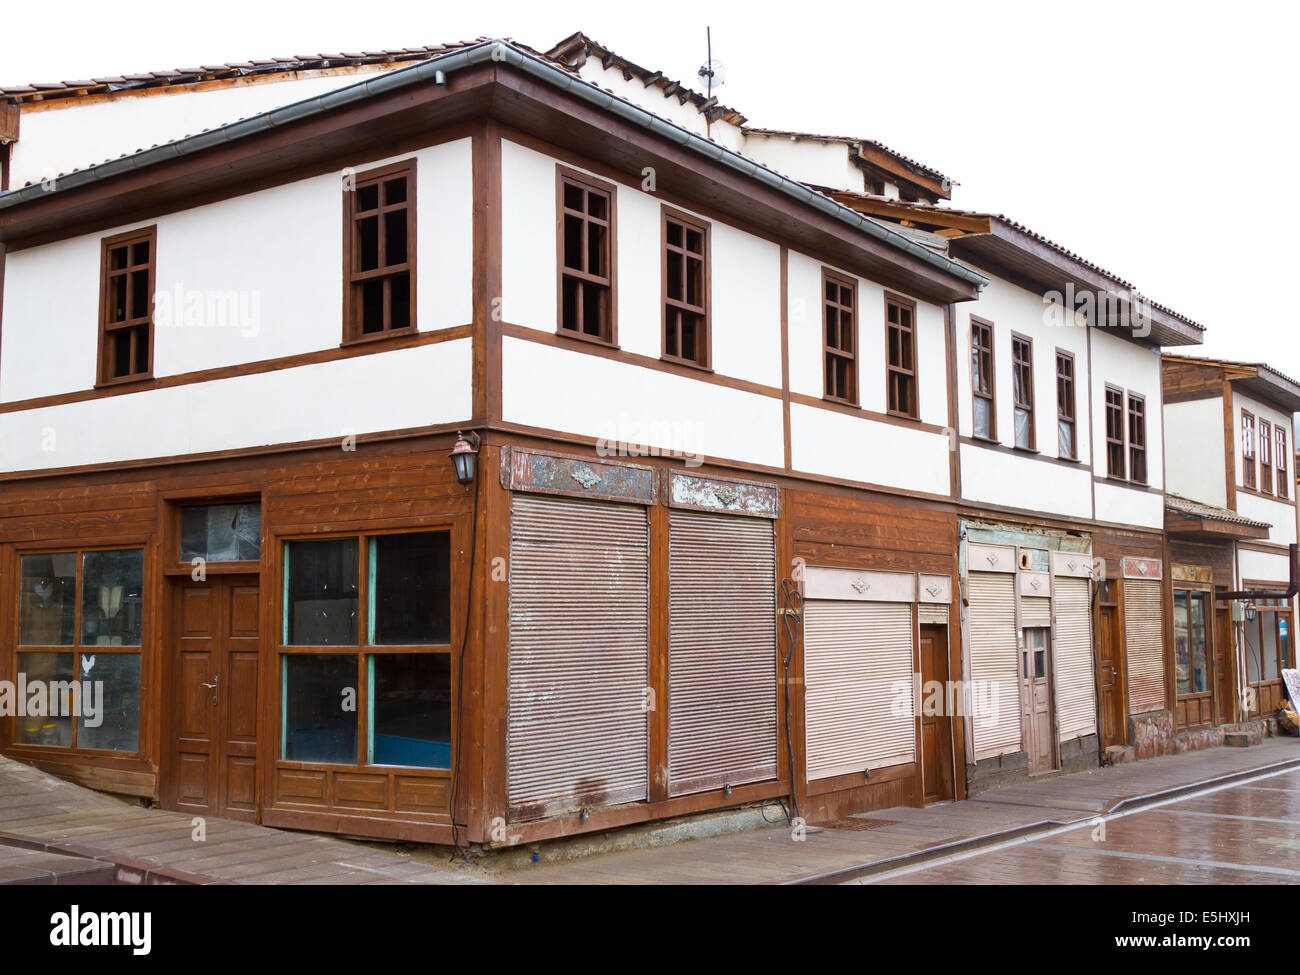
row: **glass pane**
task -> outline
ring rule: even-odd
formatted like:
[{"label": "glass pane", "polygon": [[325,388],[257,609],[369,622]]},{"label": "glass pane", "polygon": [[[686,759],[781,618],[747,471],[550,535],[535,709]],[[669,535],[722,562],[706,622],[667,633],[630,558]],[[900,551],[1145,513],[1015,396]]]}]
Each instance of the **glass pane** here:
[{"label": "glass pane", "polygon": [[1210,690],[1207,614],[1207,597],[1203,594],[1195,594],[1191,596],[1190,611],[1191,663],[1191,687],[1193,693],[1202,693]]},{"label": "glass pane", "polygon": [[432,768],[450,768],[451,688],[449,655],[442,653],[426,654],[380,654],[370,656],[370,726],[369,761],[374,764],[414,766]]},{"label": "glass pane", "polygon": [[140,646],[143,614],[143,551],[132,550],[89,552],[83,554],[81,645],[86,646]]},{"label": "glass pane", "polygon": [[355,765],[357,760],[357,656],[353,654],[314,655],[295,654],[282,656],[282,757],[287,760]]},{"label": "glass pane", "polygon": [[181,543],[180,560],[188,562],[198,557],[213,562],[257,560],[260,556],[260,504],[254,502],[237,504],[193,506],[181,508]]},{"label": "glass pane", "polygon": [[76,553],[23,556],[20,561],[19,645],[31,646],[56,646],[73,645],[75,641]]},{"label": "glass pane", "polygon": [[357,583],[358,541],[355,537],[314,541],[293,541],[286,544],[286,563],[284,640],[287,644],[316,646],[355,645],[357,640],[358,587]]},{"label": "glass pane", "polygon": [[74,655],[70,653],[19,653],[18,657],[19,683],[14,701],[15,723],[15,738],[18,743],[67,747],[71,745],[71,722],[68,704],[73,679]]},{"label": "glass pane", "polygon": [[[1279,616],[1279,657],[1282,668],[1286,669],[1295,668],[1295,662],[1292,657],[1290,634],[1290,614]],[[1293,701],[1293,706],[1297,703]]]},{"label": "glass pane", "polygon": [[1071,458],[1075,457],[1074,448],[1074,425],[1072,421],[1064,420],[1058,420],[1058,438],[1059,456],[1063,458]]},{"label": "glass pane", "polygon": [[134,653],[81,653],[81,686],[90,688],[90,695],[84,699],[78,722],[77,743],[79,748],[88,748],[135,752],[138,747],[139,696],[139,655]]},{"label": "glass pane", "polygon": [[1263,640],[1262,650],[1263,680],[1274,680],[1279,678],[1278,657],[1277,615],[1273,613],[1261,613]]},{"label": "glass pane", "polygon": [[1035,679],[1041,679],[1045,677],[1045,650],[1037,650],[1034,655],[1035,665]]},{"label": "glass pane", "polygon": [[1176,590],[1174,594],[1175,662],[1177,689],[1178,696],[1192,693],[1188,597],[1187,591]]},{"label": "glass pane", "polygon": [[978,396],[973,399],[973,432],[975,436],[987,438],[991,437],[990,418],[990,401]]},{"label": "glass pane", "polygon": [[369,614],[369,643],[380,645],[415,645],[448,644],[450,640],[450,555],[449,532],[431,532],[381,536],[370,539]]},{"label": "glass pane", "polygon": [[1017,447],[1027,448],[1031,447],[1030,438],[1030,413],[1026,410],[1017,408],[1014,413],[1015,435],[1015,443]]},{"label": "glass pane", "polygon": [[1245,622],[1243,628],[1245,636],[1245,652],[1247,668],[1247,679],[1249,683],[1257,683],[1260,679],[1260,638],[1261,618],[1264,614],[1256,613],[1256,618]]}]

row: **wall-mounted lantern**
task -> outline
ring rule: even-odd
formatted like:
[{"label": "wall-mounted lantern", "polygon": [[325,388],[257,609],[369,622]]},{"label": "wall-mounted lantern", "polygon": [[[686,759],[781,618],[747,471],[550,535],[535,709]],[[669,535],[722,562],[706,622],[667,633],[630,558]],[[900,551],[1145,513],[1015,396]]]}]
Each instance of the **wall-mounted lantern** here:
[{"label": "wall-mounted lantern", "polygon": [[477,457],[481,441],[479,435],[472,431],[467,437],[458,431],[457,440],[450,455],[457,481],[461,484],[466,485],[472,484],[476,478]]}]

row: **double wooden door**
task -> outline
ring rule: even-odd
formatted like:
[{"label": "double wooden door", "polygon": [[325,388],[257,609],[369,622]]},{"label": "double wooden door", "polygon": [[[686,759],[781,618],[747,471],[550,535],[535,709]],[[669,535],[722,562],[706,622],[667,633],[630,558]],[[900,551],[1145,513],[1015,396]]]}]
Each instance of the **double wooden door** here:
[{"label": "double wooden door", "polygon": [[200,815],[255,821],[257,814],[257,695],[259,620],[259,589],[257,576],[214,576],[204,581],[178,581],[173,585],[169,631],[170,760],[163,789],[164,801],[171,808]]}]

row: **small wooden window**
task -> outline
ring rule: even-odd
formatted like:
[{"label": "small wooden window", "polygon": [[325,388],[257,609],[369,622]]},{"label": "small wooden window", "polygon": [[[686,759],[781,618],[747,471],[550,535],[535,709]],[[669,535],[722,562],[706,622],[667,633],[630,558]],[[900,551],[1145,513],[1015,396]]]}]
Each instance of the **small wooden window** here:
[{"label": "small wooden window", "polygon": [[1014,428],[1015,446],[1024,449],[1035,449],[1035,440],[1033,375],[1032,356],[1032,340],[1026,337],[1012,334]]},{"label": "small wooden window", "polygon": [[1254,489],[1256,485],[1255,440],[1255,428],[1253,415],[1243,410],[1242,418],[1243,486]]},{"label": "small wooden window", "polygon": [[858,405],[857,360],[857,321],[856,316],[857,296],[856,281],[823,268],[823,302],[825,394],[827,398],[854,405]]},{"label": "small wooden window", "polygon": [[1144,397],[1130,393],[1128,399],[1129,469],[1129,477],[1131,481],[1143,484],[1147,483],[1146,444],[1146,419]]},{"label": "small wooden window", "polygon": [[1259,489],[1266,494],[1271,494],[1273,477],[1271,454],[1272,448],[1272,428],[1269,422],[1261,418],[1259,422]]},{"label": "small wooden window", "polygon": [[368,340],[415,330],[416,235],[415,216],[415,164],[413,159],[354,176],[344,190],[344,249],[345,271],[344,341]]},{"label": "small wooden window", "polygon": [[615,313],[615,187],[570,170],[560,169],[558,173],[558,199],[559,333],[616,345]]},{"label": "small wooden window", "polygon": [[150,227],[105,239],[102,243],[100,309],[99,384],[108,384],[148,378],[152,373],[153,321],[156,259],[156,227]]},{"label": "small wooden window", "polygon": [[664,207],[662,221],[663,279],[663,357],[668,360],[706,368],[710,367],[709,304],[709,225]]},{"label": "small wooden window", "polygon": [[908,300],[886,295],[887,382],[887,409],[890,414],[911,418],[918,418],[915,319],[915,304]]},{"label": "small wooden window", "polygon": [[971,316],[971,368],[973,403],[973,417],[972,428],[974,437],[996,440],[996,423],[994,357],[993,346],[994,332],[992,323]]},{"label": "small wooden window", "polygon": [[1105,410],[1107,453],[1107,475],[1112,478],[1125,479],[1127,475],[1125,458],[1124,419],[1124,391],[1107,385],[1105,391]]},{"label": "small wooden window", "polygon": [[1285,428],[1278,425],[1275,429],[1276,446],[1275,459],[1277,496],[1281,498],[1289,498],[1287,449],[1287,436]]},{"label": "small wooden window", "polygon": [[1075,377],[1075,361],[1073,355],[1058,349],[1056,353],[1056,373],[1058,416],[1058,456],[1064,459],[1077,460]]}]

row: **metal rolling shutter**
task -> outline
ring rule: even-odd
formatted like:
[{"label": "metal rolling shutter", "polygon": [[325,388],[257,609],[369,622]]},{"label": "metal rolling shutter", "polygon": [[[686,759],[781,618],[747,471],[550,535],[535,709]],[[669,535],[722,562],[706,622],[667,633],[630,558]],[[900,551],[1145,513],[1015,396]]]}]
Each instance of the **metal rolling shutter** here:
[{"label": "metal rolling shutter", "polygon": [[1087,578],[1057,576],[1054,583],[1055,625],[1053,632],[1053,655],[1055,667],[1055,687],[1058,723],[1061,741],[1096,732],[1096,718],[1091,631],[1090,583]]},{"label": "metal rolling shutter", "polygon": [[554,815],[585,807],[643,800],[648,798],[648,725],[643,700],[648,681],[648,522],[644,507],[517,494],[512,501],[509,585],[507,791],[511,813],[523,819]]},{"label": "metal rolling shutter", "polygon": [[988,706],[997,704],[991,713],[983,712],[972,715],[976,760],[1021,750],[1018,649],[1015,621],[1015,575],[1010,573],[991,573],[971,572],[968,577],[971,680],[981,682],[971,691],[977,707],[982,700]]},{"label": "metal rolling shutter", "polygon": [[1021,596],[1021,613],[1020,624],[1022,628],[1029,627],[1051,627],[1051,601],[1049,597],[1041,596]]},{"label": "metal rolling shutter", "polygon": [[1165,704],[1161,584],[1159,580],[1123,579],[1124,623],[1130,713],[1135,714],[1163,708]]},{"label": "metal rolling shutter", "polygon": [[922,603],[918,605],[918,620],[920,624],[928,624],[947,625],[949,621],[949,606],[945,604]]},{"label": "metal rolling shutter", "polygon": [[809,780],[916,761],[913,690],[913,643],[910,604],[811,599],[805,604],[804,625],[805,706],[807,775]]},{"label": "metal rolling shutter", "polygon": [[669,519],[668,764],[670,795],[775,778],[777,773],[777,714],[774,529],[770,520],[673,509]]}]

